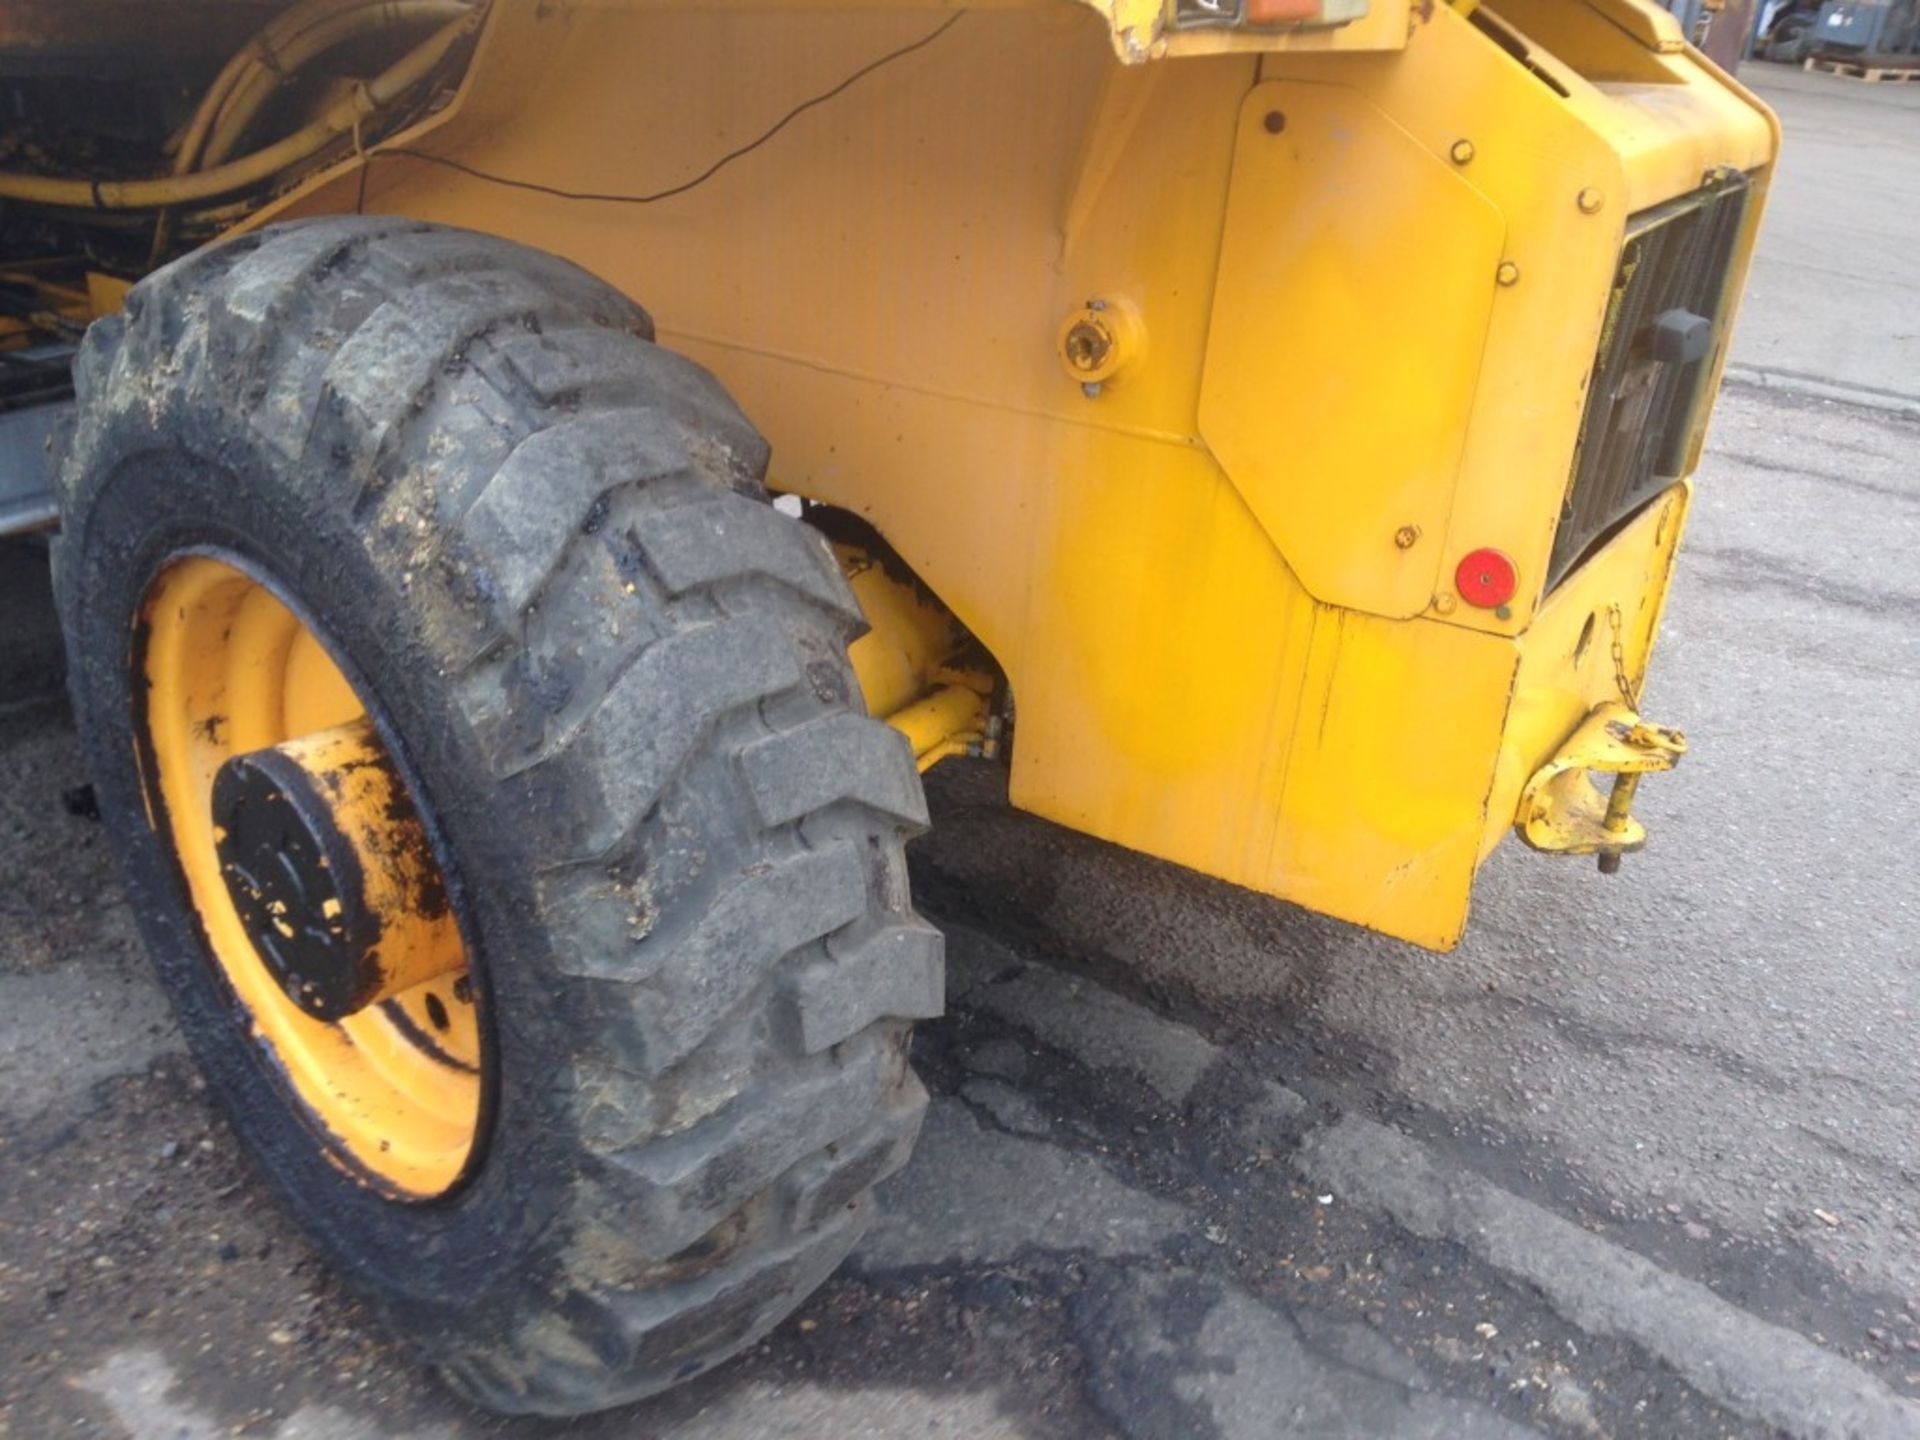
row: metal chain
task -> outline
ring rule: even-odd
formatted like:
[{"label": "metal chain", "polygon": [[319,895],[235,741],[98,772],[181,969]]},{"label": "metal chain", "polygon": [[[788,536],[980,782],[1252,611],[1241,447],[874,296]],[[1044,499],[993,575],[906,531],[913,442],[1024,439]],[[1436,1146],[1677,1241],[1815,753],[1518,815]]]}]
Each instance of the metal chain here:
[{"label": "metal chain", "polygon": [[1640,708],[1638,693],[1628,674],[1624,650],[1624,623],[1621,609],[1617,603],[1611,603],[1608,608],[1608,618],[1612,633],[1611,650],[1617,687],[1626,704],[1637,714]]}]

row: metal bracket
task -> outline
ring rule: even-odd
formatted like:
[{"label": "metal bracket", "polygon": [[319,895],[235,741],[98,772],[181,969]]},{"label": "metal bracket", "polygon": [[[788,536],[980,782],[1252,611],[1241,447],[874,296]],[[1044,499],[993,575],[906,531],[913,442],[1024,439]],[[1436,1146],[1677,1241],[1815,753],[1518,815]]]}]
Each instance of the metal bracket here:
[{"label": "metal bracket", "polygon": [[[1681,731],[1649,724],[1624,704],[1609,701],[1595,707],[1552,759],[1537,771],[1523,790],[1515,824],[1524,842],[1537,850],[1566,854],[1599,854],[1603,871],[1617,869],[1619,856],[1645,845],[1646,829],[1628,813],[1641,775],[1673,769],[1688,747]],[[1590,777],[1608,773],[1615,777],[1611,793],[1603,794]]]}]

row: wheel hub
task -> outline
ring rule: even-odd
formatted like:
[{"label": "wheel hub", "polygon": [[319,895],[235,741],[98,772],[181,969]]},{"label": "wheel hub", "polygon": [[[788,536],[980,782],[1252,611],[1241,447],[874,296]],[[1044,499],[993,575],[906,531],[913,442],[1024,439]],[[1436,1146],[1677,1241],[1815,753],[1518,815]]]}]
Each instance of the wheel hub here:
[{"label": "wheel hub", "polygon": [[220,871],[240,920],[269,973],[293,1002],[315,1018],[334,1022],[462,964],[460,943],[423,827],[370,723],[363,720],[229,758],[215,774],[211,798]]}]

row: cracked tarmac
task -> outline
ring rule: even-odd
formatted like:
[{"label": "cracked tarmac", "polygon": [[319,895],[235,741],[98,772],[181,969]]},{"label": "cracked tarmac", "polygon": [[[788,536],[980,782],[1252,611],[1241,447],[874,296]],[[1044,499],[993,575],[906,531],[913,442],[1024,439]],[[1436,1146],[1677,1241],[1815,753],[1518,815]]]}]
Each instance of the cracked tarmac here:
[{"label": "cracked tarmac", "polygon": [[[1697,738],[1687,765],[1643,793],[1655,844],[1613,880],[1507,847],[1487,866],[1468,943],[1439,958],[1266,901],[1008,811],[994,767],[960,763],[929,777],[936,827],[912,855],[918,895],[950,935],[949,1017],[922,1027],[915,1057],[935,1096],[921,1146],[853,1261],[789,1323],[739,1362],[657,1402],[574,1426],[578,1436],[981,1436],[1209,1440],[1276,1436],[1893,1436],[1920,1432],[1920,1320],[1915,1320],[1917,903],[1904,850],[1859,828],[1907,834],[1920,819],[1912,755],[1897,745],[1920,680],[1912,554],[1920,540],[1914,421],[1736,387],[1724,400],[1649,702]],[[0,713],[0,846],[10,883],[0,908],[0,1433],[386,1440],[550,1433],[473,1414],[423,1376],[320,1267],[230,1144],[152,987],[97,826],[61,801],[83,777],[62,707],[50,698]],[[13,550],[6,583],[32,590],[35,560]],[[16,624],[9,664],[48,635]],[[1759,586],[1741,552],[1772,557]],[[1854,484],[1821,473],[1845,454]]]}]

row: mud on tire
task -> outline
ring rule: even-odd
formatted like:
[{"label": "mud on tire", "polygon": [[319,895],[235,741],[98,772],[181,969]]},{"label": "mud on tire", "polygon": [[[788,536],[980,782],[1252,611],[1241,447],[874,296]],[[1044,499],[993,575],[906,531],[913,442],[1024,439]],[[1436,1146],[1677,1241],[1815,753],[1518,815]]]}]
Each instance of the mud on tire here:
[{"label": "mud on tire", "polygon": [[[394,219],[354,217],[276,226],[193,255],[140,284],[122,316],[95,325],[77,364],[80,411],[59,472],[64,521],[55,568],[82,734],[149,946],[195,1050],[248,1146],[339,1271],[468,1396],[503,1412],[578,1413],[646,1395],[708,1367],[764,1334],[835,1267],[862,1231],[870,1186],[905,1161],[925,1100],[904,1059],[910,1021],[940,1010],[940,938],[909,906],[901,842],[926,820],[917,774],[904,740],[865,714],[845,654],[862,618],[823,541],[766,503],[764,443],[708,373],[654,343],[645,312],[574,266],[494,238]],[[172,856],[143,809],[129,640],[148,580],[170,555],[208,547],[275,578],[334,642],[350,679],[382,710],[435,821],[480,983],[492,1057],[482,1157],[461,1187],[432,1203],[390,1201],[342,1173],[260,1074],[267,1061],[228,1012]]]}]

